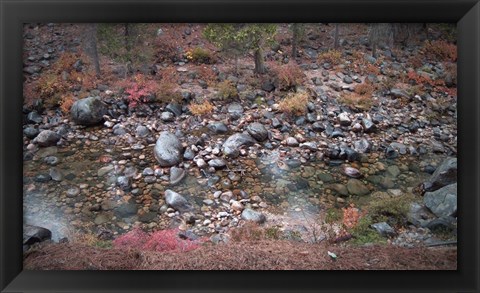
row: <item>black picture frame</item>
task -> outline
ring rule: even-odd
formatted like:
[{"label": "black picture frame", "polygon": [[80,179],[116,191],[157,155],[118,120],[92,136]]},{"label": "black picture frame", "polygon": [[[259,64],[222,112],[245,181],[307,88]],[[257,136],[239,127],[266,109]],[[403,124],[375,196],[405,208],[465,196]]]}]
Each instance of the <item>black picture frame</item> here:
[{"label": "black picture frame", "polygon": [[[480,56],[480,5],[477,0],[390,0],[379,1],[365,0],[307,1],[281,0],[255,1],[237,0],[99,1],[60,1],[52,0],[24,1],[0,0],[1,37],[0,160],[0,213],[1,217],[0,254],[0,292],[94,292],[219,291],[223,292],[262,291],[369,292],[478,292],[479,288],[479,178]],[[36,271],[22,271],[22,160],[22,127],[21,123],[22,95],[22,24],[33,22],[261,22],[450,22],[458,24],[458,128],[459,194],[458,271],[311,271],[266,271],[262,272],[244,271]]]}]

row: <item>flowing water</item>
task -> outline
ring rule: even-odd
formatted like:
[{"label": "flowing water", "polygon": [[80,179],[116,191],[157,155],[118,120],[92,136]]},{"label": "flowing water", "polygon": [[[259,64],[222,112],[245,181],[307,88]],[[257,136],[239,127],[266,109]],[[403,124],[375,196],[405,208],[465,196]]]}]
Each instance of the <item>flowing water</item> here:
[{"label": "flowing water", "polygon": [[[146,183],[142,171],[148,167],[154,169],[157,163],[153,157],[153,145],[148,146],[143,149],[107,149],[89,144],[80,143],[65,149],[54,147],[40,149],[32,160],[24,161],[24,222],[48,228],[53,232],[53,239],[57,240],[75,233],[97,233],[100,226],[106,228],[117,234],[125,233],[137,224],[153,229],[169,228],[176,215],[164,205],[163,190],[171,189],[183,195],[195,206],[196,226],[201,227],[204,219],[220,211],[229,211],[229,202],[214,198],[215,191],[232,191],[237,198],[244,199],[243,203],[271,214],[283,215],[288,219],[306,221],[322,216],[327,208],[341,208],[345,202],[355,198],[358,202],[373,200],[372,194],[379,190],[394,195],[408,192],[431,175],[422,170],[427,165],[435,165],[444,158],[436,154],[417,156],[403,156],[394,160],[387,160],[372,154],[362,163],[338,162],[334,164],[328,164],[322,161],[311,161],[289,160],[281,153],[274,150],[262,156],[243,157],[227,163],[227,167],[212,173],[200,172],[193,162],[183,162],[188,174],[179,185],[169,186],[168,174],[157,173],[155,182]],[[342,172],[343,166],[353,166],[366,176],[360,179],[370,188],[370,196],[339,196],[338,191],[344,189],[349,177]],[[118,177],[127,175],[132,178],[133,186],[124,192],[117,184]],[[45,158],[50,156],[58,158],[59,163],[54,166],[45,163]],[[52,174],[52,167],[55,180],[42,181],[42,174]],[[231,220],[222,226],[234,226],[235,220]],[[128,212],[132,205],[137,208]],[[207,206],[205,199],[211,199]]]}]

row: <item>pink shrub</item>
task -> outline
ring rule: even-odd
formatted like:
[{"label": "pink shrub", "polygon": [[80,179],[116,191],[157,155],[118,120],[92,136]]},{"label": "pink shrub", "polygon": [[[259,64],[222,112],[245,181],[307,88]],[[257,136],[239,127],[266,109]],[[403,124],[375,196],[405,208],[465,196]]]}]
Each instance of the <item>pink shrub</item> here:
[{"label": "pink shrub", "polygon": [[193,250],[199,247],[203,240],[199,240],[193,241],[180,239],[178,236],[178,230],[160,230],[149,234],[138,229],[135,229],[119,237],[113,241],[114,248],[132,248],[140,250],[144,250],[164,252],[164,251],[183,252]]}]

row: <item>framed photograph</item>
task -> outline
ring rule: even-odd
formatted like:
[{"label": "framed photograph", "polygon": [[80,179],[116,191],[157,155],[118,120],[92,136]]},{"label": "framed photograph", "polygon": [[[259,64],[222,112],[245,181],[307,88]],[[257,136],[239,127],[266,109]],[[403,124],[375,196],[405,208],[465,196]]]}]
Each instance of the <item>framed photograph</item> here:
[{"label": "framed photograph", "polygon": [[434,0],[425,2],[393,1],[225,1],[0,1],[1,34],[0,135],[1,292],[204,291],[423,292],[478,292],[479,135],[480,5],[477,1]]}]

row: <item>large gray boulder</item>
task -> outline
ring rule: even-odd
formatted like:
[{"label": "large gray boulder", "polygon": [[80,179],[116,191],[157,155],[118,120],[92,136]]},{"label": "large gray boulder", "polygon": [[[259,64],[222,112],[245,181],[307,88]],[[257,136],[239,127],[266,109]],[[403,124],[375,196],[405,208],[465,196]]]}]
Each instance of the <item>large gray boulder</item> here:
[{"label": "large gray boulder", "polygon": [[457,183],[451,184],[432,192],[426,192],[423,199],[425,206],[433,212],[436,216],[441,217],[455,216],[457,212]]},{"label": "large gray boulder", "polygon": [[240,152],[239,153],[239,148],[242,146],[250,146],[256,143],[256,140],[246,133],[238,133],[231,135],[225,142],[222,147],[222,152],[228,157],[234,158],[239,156]]},{"label": "large gray boulder", "polygon": [[194,208],[193,207],[182,195],[169,189],[168,188],[165,192],[165,200],[167,204],[168,205],[176,210],[180,212],[185,212],[190,211]]},{"label": "large gray boulder", "polygon": [[451,184],[457,182],[457,158],[452,157],[444,160],[437,168],[430,178],[427,182],[423,183],[423,191],[434,191]]},{"label": "large gray boulder", "polygon": [[158,162],[161,167],[169,167],[173,166],[177,164],[181,161],[183,154],[183,148],[181,143],[175,135],[166,131],[161,132],[159,137],[154,148],[154,155]]},{"label": "large gray boulder", "polygon": [[76,124],[88,126],[98,124],[103,120],[103,116],[107,113],[107,109],[105,104],[101,101],[100,97],[88,97],[77,101],[72,105],[71,110],[71,115],[72,119]]}]

